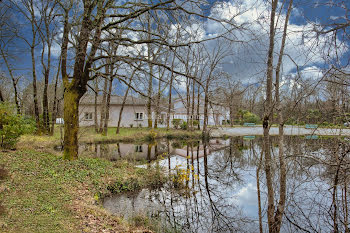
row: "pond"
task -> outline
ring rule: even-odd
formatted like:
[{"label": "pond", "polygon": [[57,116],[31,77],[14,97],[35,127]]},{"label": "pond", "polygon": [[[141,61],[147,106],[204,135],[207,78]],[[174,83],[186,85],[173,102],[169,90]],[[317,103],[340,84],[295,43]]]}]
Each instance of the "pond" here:
[{"label": "pond", "polygon": [[[102,149],[97,145],[91,145],[97,156],[108,156],[112,159],[127,158],[163,167],[166,173],[176,177],[182,188],[176,187],[172,181],[163,187],[155,190],[144,189],[136,193],[128,193],[105,198],[104,207],[109,211],[124,218],[129,219],[142,215],[152,218],[157,224],[158,232],[259,232],[259,214],[258,187],[261,199],[261,220],[263,231],[268,232],[266,212],[267,208],[267,193],[265,172],[261,146],[263,142],[262,137],[233,137],[226,140],[217,139],[202,143],[197,141],[181,142],[164,140],[143,145],[122,144],[116,145],[110,144],[107,148]],[[343,138],[333,138],[288,136],[285,140],[285,152],[287,171],[287,197],[281,232],[333,232],[336,228],[340,232],[345,232],[349,226],[348,215],[349,198],[347,194],[349,175],[349,148],[348,141]],[[279,200],[279,182],[278,137],[271,137],[272,167],[275,203]]]}]

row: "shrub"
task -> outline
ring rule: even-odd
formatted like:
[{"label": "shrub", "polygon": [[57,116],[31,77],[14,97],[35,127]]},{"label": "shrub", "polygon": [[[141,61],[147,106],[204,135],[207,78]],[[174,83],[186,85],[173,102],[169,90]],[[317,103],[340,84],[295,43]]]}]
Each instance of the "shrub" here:
[{"label": "shrub", "polygon": [[183,121],[180,127],[181,127],[182,130],[187,130],[187,128],[188,126],[186,121]]},{"label": "shrub", "polygon": [[30,134],[35,132],[36,130],[36,123],[34,118],[29,116],[26,116],[22,117],[22,124],[23,134]]},{"label": "shrub", "polygon": [[158,133],[153,130],[151,130],[148,135],[146,135],[145,139],[148,141],[154,141],[156,138],[157,134]]},{"label": "shrub", "polygon": [[172,122],[174,128],[177,129],[178,129],[180,125],[182,120],[180,119],[173,119]]},{"label": "shrub", "polygon": [[243,121],[247,123],[258,123],[260,120],[260,118],[256,115],[255,114],[248,111],[244,113],[243,116]]},{"label": "shrub", "polygon": [[189,123],[187,124],[192,125],[195,126],[193,127],[198,126],[199,122],[198,120],[189,120]]},{"label": "shrub", "polygon": [[30,122],[26,119],[23,118],[19,115],[17,115],[14,106],[7,103],[0,103],[0,135],[1,139],[0,143],[0,147],[10,149],[14,148],[20,136],[25,133],[30,133],[35,130],[35,126]]}]

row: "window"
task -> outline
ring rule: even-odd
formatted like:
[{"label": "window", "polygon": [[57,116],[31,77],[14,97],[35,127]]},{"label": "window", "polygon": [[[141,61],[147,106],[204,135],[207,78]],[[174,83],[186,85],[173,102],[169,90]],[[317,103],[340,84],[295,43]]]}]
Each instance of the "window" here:
[{"label": "window", "polygon": [[142,145],[135,145],[135,152],[143,152],[142,147]]},{"label": "window", "polygon": [[93,114],[91,113],[86,112],[84,118],[86,120],[92,120],[92,118]]},{"label": "window", "polygon": [[143,120],[143,113],[135,113],[135,120]]}]

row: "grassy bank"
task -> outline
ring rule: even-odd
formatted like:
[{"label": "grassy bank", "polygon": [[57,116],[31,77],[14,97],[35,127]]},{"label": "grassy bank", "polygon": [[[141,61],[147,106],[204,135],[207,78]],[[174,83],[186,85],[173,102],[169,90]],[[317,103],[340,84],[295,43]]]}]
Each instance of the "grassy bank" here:
[{"label": "grassy bank", "polygon": [[106,160],[93,158],[80,158],[76,161],[63,161],[60,156],[29,150],[0,152],[0,164],[8,171],[8,176],[0,185],[0,196],[6,213],[1,216],[0,232],[119,232],[142,231],[149,232],[143,227],[135,227],[116,217],[109,214],[102,208],[101,197],[108,194],[110,190],[117,192],[139,189],[160,182],[153,177],[159,177],[159,174],[155,175],[155,171],[136,168],[124,161],[113,163]]},{"label": "grassy bank", "polygon": [[157,139],[163,138],[176,139],[199,138],[201,137],[201,131],[195,131],[179,130],[171,129],[167,130],[164,128],[157,129],[141,128],[121,128],[119,135],[115,134],[116,128],[112,127],[108,129],[108,133],[106,137],[100,134],[95,133],[94,129],[90,128],[81,128],[81,135],[80,140],[84,142],[92,142],[115,141],[125,142],[142,141],[146,141],[153,137]]},{"label": "grassy bank", "polygon": [[[105,136],[95,132],[94,128],[88,127],[83,127],[79,129],[79,142],[85,143],[104,142],[141,142],[153,139],[167,138],[172,139],[200,139],[202,135],[200,131],[192,131],[169,129],[171,130],[161,129],[135,128],[121,128],[119,135],[115,134],[117,128],[113,127],[109,128],[107,136]],[[22,135],[17,145],[17,148],[22,149],[33,149],[39,151],[53,153],[58,153],[53,150],[54,146],[60,145],[61,141],[61,137],[59,128],[57,127],[53,136],[39,135]]]}]

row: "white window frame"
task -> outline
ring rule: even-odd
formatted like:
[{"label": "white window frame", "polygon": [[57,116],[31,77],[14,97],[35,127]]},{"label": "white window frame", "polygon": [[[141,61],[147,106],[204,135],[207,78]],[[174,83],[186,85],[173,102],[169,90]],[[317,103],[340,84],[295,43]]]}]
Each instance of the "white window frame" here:
[{"label": "white window frame", "polygon": [[138,121],[143,121],[144,119],[144,113],[142,112],[135,112],[135,120]]},{"label": "white window frame", "polygon": [[135,152],[141,153],[142,151],[143,153],[143,149],[142,145],[135,145]]},{"label": "white window frame", "polygon": [[91,112],[85,112],[84,115],[84,120],[88,121],[92,121],[93,119],[93,113]]}]

